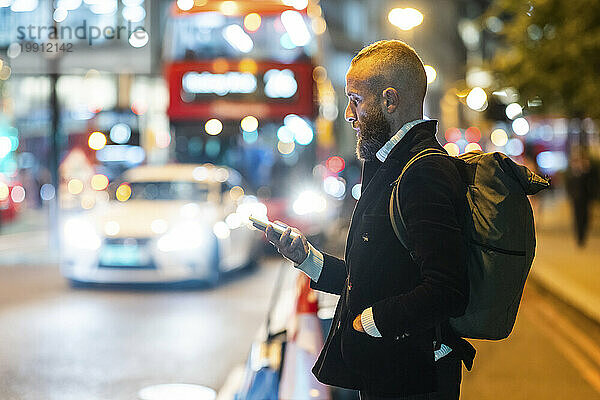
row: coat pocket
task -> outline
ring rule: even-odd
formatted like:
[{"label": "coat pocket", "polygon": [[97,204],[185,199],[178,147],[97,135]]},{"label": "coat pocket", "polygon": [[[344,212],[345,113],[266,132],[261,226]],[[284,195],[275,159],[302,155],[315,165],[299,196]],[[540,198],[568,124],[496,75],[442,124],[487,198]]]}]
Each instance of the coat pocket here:
[{"label": "coat pocket", "polygon": [[433,343],[424,337],[410,337],[403,339],[373,337],[365,333],[356,331],[352,326],[352,322],[356,315],[348,315],[346,322],[341,333],[341,347],[342,357],[347,367],[366,378],[384,379],[405,376],[412,368],[427,370],[433,366]]}]

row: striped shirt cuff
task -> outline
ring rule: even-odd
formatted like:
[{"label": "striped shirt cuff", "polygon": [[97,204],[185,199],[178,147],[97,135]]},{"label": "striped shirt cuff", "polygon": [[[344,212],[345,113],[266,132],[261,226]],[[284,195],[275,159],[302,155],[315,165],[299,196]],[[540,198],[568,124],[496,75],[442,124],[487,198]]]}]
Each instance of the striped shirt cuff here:
[{"label": "striped shirt cuff", "polygon": [[317,282],[320,276],[321,272],[323,268],[324,259],[322,253],[312,246],[309,242],[309,252],[307,258],[300,264],[295,267],[299,269],[305,273],[312,281]]},{"label": "striped shirt cuff", "polygon": [[434,351],[435,362],[442,358],[449,354],[452,350],[450,347],[444,344],[442,344],[440,348],[440,349]]},{"label": "striped shirt cuff", "polygon": [[361,314],[361,321],[363,328],[368,335],[375,337],[382,337],[381,333],[380,333],[375,324],[373,317],[372,307],[365,309]]}]

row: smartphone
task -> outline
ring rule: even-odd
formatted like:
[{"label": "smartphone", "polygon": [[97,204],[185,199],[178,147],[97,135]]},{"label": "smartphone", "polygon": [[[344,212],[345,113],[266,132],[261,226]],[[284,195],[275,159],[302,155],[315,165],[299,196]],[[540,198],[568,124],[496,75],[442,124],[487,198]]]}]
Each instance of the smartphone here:
[{"label": "smartphone", "polygon": [[[260,219],[253,216],[249,216],[249,219],[253,224],[256,228],[264,232],[267,226],[271,224],[275,231],[281,235],[287,228],[287,226],[281,225],[277,223],[270,222],[268,219]],[[299,234],[293,231],[289,234],[291,238],[295,238],[299,236]]]}]

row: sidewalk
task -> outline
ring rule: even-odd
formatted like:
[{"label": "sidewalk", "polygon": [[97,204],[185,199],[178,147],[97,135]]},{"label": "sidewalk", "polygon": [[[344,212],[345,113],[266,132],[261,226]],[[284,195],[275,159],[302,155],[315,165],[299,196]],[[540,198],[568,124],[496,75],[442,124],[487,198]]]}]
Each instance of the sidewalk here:
[{"label": "sidewalk", "polygon": [[48,225],[48,212],[44,209],[23,209],[15,220],[5,224],[0,227],[0,266],[13,265],[41,265],[54,264],[58,263],[58,251],[53,251],[50,247]]},{"label": "sidewalk", "polygon": [[600,205],[596,204],[591,214],[590,229],[588,240],[584,248],[579,248],[576,243],[572,227],[570,206],[562,196],[554,198],[548,198],[536,214],[537,240],[537,252],[530,276],[534,282],[594,320],[600,323]]}]

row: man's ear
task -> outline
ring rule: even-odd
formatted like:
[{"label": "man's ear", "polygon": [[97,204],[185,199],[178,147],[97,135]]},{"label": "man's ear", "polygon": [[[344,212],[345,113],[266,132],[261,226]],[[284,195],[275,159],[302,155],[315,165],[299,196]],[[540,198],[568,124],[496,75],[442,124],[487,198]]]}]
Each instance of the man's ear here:
[{"label": "man's ear", "polygon": [[399,105],[400,99],[398,91],[395,88],[389,87],[384,89],[382,93],[385,109],[391,114],[397,109]]}]

